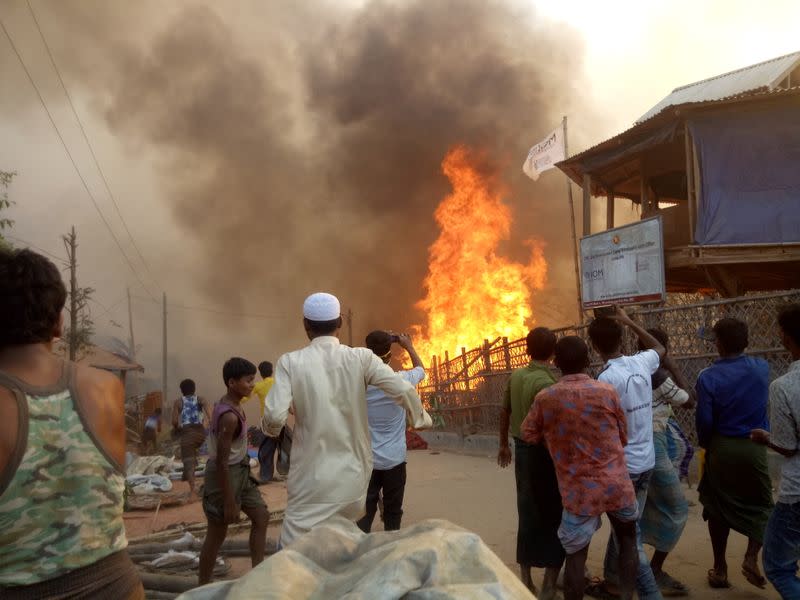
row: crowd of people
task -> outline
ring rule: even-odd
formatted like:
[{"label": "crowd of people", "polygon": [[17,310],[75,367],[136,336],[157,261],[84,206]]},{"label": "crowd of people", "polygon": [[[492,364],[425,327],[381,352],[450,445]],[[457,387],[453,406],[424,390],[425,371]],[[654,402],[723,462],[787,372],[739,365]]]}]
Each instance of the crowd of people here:
[{"label": "crowd of people", "polygon": [[[533,590],[532,567],[546,568],[540,599],[553,598],[562,566],[566,600],[582,598],[585,592],[651,599],[688,593],[684,585],[666,573],[664,565],[687,523],[688,507],[681,482],[692,450],[671,409],[696,405],[698,439],[706,454],[699,492],[715,558],[707,580],[711,587],[729,587],[726,547],[731,528],[749,539],[741,570],[748,582],[764,588],[758,557],[763,546],[764,574],[784,598],[799,598],[800,498],[800,304],[780,311],[777,329],[794,362],[788,372],[770,383],[767,362],[743,354],[748,344],[747,325],[733,318],[720,319],[713,328],[719,359],[701,373],[693,390],[669,356],[669,339],[662,330],[645,330],[620,309],[589,324],[589,340],[604,364],[596,378],[589,377],[590,349],[583,339],[537,328],[527,336],[530,364],[512,374],[504,397],[498,461],[504,468],[512,462],[509,434],[513,437],[519,523],[517,555],[522,580]],[[201,502],[209,523],[200,558],[199,582],[208,582],[229,524],[243,512],[251,519],[250,549],[253,566],[264,560],[268,511],[250,467],[246,418],[241,404],[256,391],[264,407],[260,425],[268,440],[279,437],[291,413],[294,421],[287,504],[278,547],[286,546],[333,515],[345,516],[369,533],[381,503],[385,530],[400,529],[406,473],[405,427],[430,428],[431,420],[414,388],[426,374],[408,336],[382,331],[371,332],[363,349],[339,343],[342,321],[339,301],[328,293],[315,293],[303,302],[303,322],[310,344],[280,357],[275,366],[233,357],[221,368],[226,393],[214,406],[197,396],[194,382],[185,379],[171,418],[180,435],[185,477],[195,492],[196,449],[207,440],[208,452]],[[62,336],[66,292],[59,270],[47,258],[28,250],[0,251],[0,597],[14,599],[65,597],[142,599],[145,592],[128,553],[123,519],[125,444],[124,389],[114,375],[68,362],[53,353],[53,341]],[[601,580],[587,576],[587,549],[605,514],[611,525]],[[775,506],[767,462],[767,447],[786,457]],[[388,366],[395,343],[408,353],[413,368],[397,373]],[[630,356],[622,352],[624,326],[638,337],[640,351]],[[263,479],[272,472],[272,455],[267,446],[264,455]],[[161,419],[158,413],[147,427],[158,432]],[[649,560],[643,545],[656,549]]]},{"label": "crowd of people", "polygon": [[[499,435],[498,465],[510,465],[509,432],[514,439],[518,515],[517,558],[523,581],[535,592],[530,569],[545,568],[540,599],[554,599],[559,569],[564,568],[565,599],[570,600],[585,596],[656,599],[690,594],[685,585],[664,571],[664,563],[682,535],[690,513],[681,480],[694,451],[674,416],[673,408],[696,408],[697,439],[704,452],[703,472],[698,491],[713,550],[713,565],[706,577],[711,588],[729,588],[726,546],[731,529],[749,539],[740,572],[750,584],[764,589],[768,579],[784,599],[800,599],[800,580],[797,576],[800,542],[800,461],[798,454],[800,425],[800,303],[784,307],[777,316],[777,330],[793,361],[789,371],[770,383],[768,362],[745,354],[748,343],[748,325],[735,318],[721,318],[712,329],[719,359],[700,373],[693,389],[668,353],[669,337],[659,329],[645,330],[617,306],[614,314],[593,319],[588,328],[589,342],[603,363],[595,379],[589,376],[590,355],[588,343],[575,335],[560,338],[544,327],[532,330],[526,338],[530,364],[512,373],[505,392]],[[601,578],[591,578],[585,567],[589,544],[605,513],[611,526]],[[768,446],[788,459],[783,463],[778,502],[774,505],[766,450]],[[625,326],[637,336],[639,351],[629,356],[622,353]],[[757,559],[763,545],[764,578]],[[550,359],[562,375],[557,381],[551,369]],[[648,559],[644,546],[653,546],[653,557]]]}]

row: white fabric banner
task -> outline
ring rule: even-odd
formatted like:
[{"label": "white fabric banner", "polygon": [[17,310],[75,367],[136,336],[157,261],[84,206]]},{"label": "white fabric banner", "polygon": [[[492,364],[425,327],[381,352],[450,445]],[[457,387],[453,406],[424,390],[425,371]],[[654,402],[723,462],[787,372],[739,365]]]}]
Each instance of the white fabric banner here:
[{"label": "white fabric banner", "polygon": [[523,171],[535,181],[541,173],[550,169],[554,168],[555,164],[565,159],[565,146],[564,131],[563,125],[558,127],[554,130],[540,142],[531,148],[523,165]]}]

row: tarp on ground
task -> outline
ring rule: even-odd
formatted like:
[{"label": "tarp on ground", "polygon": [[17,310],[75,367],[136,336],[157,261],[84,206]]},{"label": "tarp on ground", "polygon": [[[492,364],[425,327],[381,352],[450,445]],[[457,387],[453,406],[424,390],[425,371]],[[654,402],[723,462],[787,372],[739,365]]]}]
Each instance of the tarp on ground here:
[{"label": "tarp on ground", "polygon": [[364,534],[349,520],[335,516],[298,539],[289,547],[270,557],[249,573],[237,580],[212,584],[182,594],[177,600],[266,600],[290,598],[298,600],[345,598],[352,600],[396,599],[421,600],[529,600],[534,597],[520,581],[484,543],[479,536],[443,520],[428,520],[399,531]]},{"label": "tarp on ground", "polygon": [[695,240],[698,244],[711,245],[800,242],[800,124],[800,106],[794,102],[781,106],[770,104],[757,107],[732,109],[693,116],[688,121],[701,164],[701,194]]}]

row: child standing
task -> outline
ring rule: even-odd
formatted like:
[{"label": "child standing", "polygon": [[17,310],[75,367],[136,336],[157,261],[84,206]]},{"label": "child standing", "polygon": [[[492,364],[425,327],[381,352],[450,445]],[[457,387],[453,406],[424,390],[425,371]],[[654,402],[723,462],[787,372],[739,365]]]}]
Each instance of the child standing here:
[{"label": "child standing", "polygon": [[158,446],[157,436],[161,431],[161,419],[162,411],[159,406],[146,420],[143,429],[141,440],[141,453],[143,456],[148,454],[151,443],[152,445],[154,453]]},{"label": "child standing", "polygon": [[243,358],[234,357],[228,360],[223,367],[223,377],[228,391],[216,405],[212,415],[208,442],[209,458],[206,468],[203,495],[203,508],[208,521],[208,528],[201,552],[199,564],[199,584],[204,585],[210,581],[218,552],[226,537],[228,525],[238,520],[241,510],[251,519],[250,548],[252,567],[264,560],[268,512],[256,481],[250,474],[249,457],[247,453],[247,429],[245,416],[241,404],[253,391],[256,366]]}]

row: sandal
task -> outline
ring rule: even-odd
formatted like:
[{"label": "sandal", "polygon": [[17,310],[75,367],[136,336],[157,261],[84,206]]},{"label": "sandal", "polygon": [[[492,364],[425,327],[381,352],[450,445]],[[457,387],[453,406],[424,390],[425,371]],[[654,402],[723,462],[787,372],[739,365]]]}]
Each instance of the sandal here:
[{"label": "sandal", "polygon": [[593,598],[597,598],[603,600],[619,600],[619,595],[614,593],[607,588],[605,582],[597,577],[594,577],[590,580],[587,579],[587,585],[584,592],[585,595]]},{"label": "sandal", "polygon": [[766,579],[760,574],[757,571],[746,565],[742,565],[742,574],[746,579],[750,583],[756,587],[761,589],[765,589],[766,585]]},{"label": "sandal", "polygon": [[672,577],[664,571],[660,571],[655,577],[655,581],[664,597],[676,597],[687,596],[689,593],[688,588],[681,582]]},{"label": "sandal", "polygon": [[716,572],[715,569],[709,569],[707,577],[709,586],[716,589],[730,588],[730,584],[728,580],[727,575],[721,575]]}]

